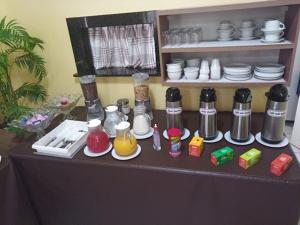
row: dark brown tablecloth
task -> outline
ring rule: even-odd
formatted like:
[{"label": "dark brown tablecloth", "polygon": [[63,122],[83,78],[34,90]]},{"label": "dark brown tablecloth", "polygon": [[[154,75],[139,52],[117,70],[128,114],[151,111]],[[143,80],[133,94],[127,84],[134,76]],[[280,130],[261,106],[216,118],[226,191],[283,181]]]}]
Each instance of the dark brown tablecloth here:
[{"label": "dark brown tablecloth", "polygon": [[14,144],[13,138],[14,134],[8,132],[0,129],[0,154],[2,155],[2,159],[0,165],[0,225],[37,225],[36,216],[30,203],[26,189],[21,180],[21,179],[13,166],[7,156],[9,150]]},{"label": "dark brown tablecloth", "polygon": [[[39,222],[43,225],[97,225],[101,224],[132,225],[200,225],[296,225],[299,217],[300,207],[300,172],[298,164],[295,159],[289,170],[282,177],[277,177],[269,173],[269,167],[272,160],[283,152],[293,155],[289,147],[278,149],[266,148],[256,142],[248,146],[235,146],[228,143],[224,140],[214,144],[205,144],[205,150],[202,156],[198,158],[188,156],[187,147],[190,138],[184,142],[184,154],[177,159],[171,158],[167,152],[167,141],[162,138],[162,149],[159,153],[152,149],[152,138],[138,141],[142,148],[141,156],[128,161],[116,161],[110,154],[97,158],[87,158],[81,150],[72,160],[39,156],[34,154],[31,148],[32,140],[25,140],[19,143],[12,151],[10,156],[25,186]],[[234,148],[236,155],[232,163],[216,168],[210,162],[210,153],[224,146],[230,146]],[[262,158],[259,164],[247,170],[238,167],[238,156],[253,147],[262,150]],[[197,129],[198,119],[198,112],[184,112],[185,126],[189,128],[192,133]],[[219,128],[223,133],[229,129],[230,121],[230,113],[218,113]],[[262,123],[262,114],[254,114],[252,120],[252,130],[255,134],[260,130]],[[154,111],[154,121],[160,125],[162,132],[165,127],[165,115],[163,111]],[[79,118],[85,119],[81,109],[74,112]]]}]

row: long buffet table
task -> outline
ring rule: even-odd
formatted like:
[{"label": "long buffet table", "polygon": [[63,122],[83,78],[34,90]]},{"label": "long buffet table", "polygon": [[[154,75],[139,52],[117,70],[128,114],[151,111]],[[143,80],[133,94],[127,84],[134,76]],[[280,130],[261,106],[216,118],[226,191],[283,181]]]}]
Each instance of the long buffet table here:
[{"label": "long buffet table", "polygon": [[34,225],[38,224],[37,222],[35,213],[34,213],[24,185],[23,184],[21,178],[17,172],[15,168],[9,159],[8,156],[9,149],[16,145],[18,142],[16,138],[14,138],[14,134],[8,132],[0,129],[0,154],[2,158],[0,165],[0,225]]},{"label": "long buffet table", "polygon": [[[282,152],[293,155],[290,146],[280,149],[274,149],[263,146],[256,142],[248,146],[238,146],[232,145],[223,140],[214,144],[205,144],[204,154],[199,158],[188,156],[187,148],[190,138],[184,142],[184,154],[175,160],[167,154],[167,141],[162,138],[162,149],[159,153],[152,149],[152,138],[138,141],[142,148],[141,156],[128,161],[116,161],[110,154],[97,158],[89,158],[81,151],[77,153],[73,159],[63,159],[34,155],[31,146],[34,139],[28,138],[19,141],[11,150],[10,158],[13,169],[17,171],[15,181],[24,190],[29,201],[29,207],[34,215],[34,219],[28,218],[21,223],[3,223],[9,225],[25,225],[29,224],[54,225],[124,225],[200,225],[296,225],[299,219],[300,207],[300,172],[298,164],[295,159],[290,169],[282,177],[276,177],[269,172],[269,167],[272,160]],[[210,152],[225,146],[231,146],[235,151],[234,161],[220,167],[215,167],[210,162]],[[246,171],[238,166],[239,155],[253,147],[260,149],[263,153],[261,161],[255,166]],[[193,132],[197,129],[198,121],[198,112],[184,112],[184,124]],[[218,118],[219,129],[225,133],[230,125],[231,113],[219,113]],[[252,121],[252,130],[255,134],[261,129],[263,114],[253,114]],[[162,132],[166,125],[164,111],[154,111],[154,122],[159,124]],[[73,113],[81,120],[85,119],[84,108],[76,108]],[[55,127],[56,121],[50,128]]]}]

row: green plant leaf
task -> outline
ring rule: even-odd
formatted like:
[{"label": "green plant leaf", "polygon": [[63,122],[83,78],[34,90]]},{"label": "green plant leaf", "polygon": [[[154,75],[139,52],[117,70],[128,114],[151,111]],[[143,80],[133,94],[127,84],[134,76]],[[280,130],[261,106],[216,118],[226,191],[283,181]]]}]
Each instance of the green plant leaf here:
[{"label": "green plant leaf", "polygon": [[4,53],[0,53],[0,79],[6,74],[8,74],[9,66],[9,62],[8,55]]},{"label": "green plant leaf", "polygon": [[14,119],[18,118],[22,115],[23,115],[29,111],[30,109],[29,107],[20,105],[11,104],[7,104],[6,107],[5,112],[3,112],[5,116],[7,122],[8,121],[12,121]]},{"label": "green plant leaf", "polygon": [[[14,20],[7,21],[5,16],[4,18],[0,19],[0,111],[4,116],[6,121],[9,122],[23,114],[30,108],[20,105],[19,100],[23,97],[35,102],[42,100],[44,100],[47,94],[45,88],[39,83],[46,75],[45,63],[44,58],[35,52],[36,48],[43,50],[44,42],[39,38],[30,36],[27,31]],[[34,75],[38,82],[34,83],[25,83],[15,90],[11,79],[11,72],[14,65],[18,66],[20,68],[25,70]]]},{"label": "green plant leaf", "polygon": [[46,73],[45,62],[43,58],[35,53],[31,51],[29,51],[24,54],[15,58],[15,62],[17,66],[21,68],[26,69],[31,73],[34,73],[35,77],[40,81],[46,76]]},{"label": "green plant leaf", "polygon": [[44,101],[47,95],[46,89],[40,84],[38,83],[25,83],[19,87],[15,92],[16,95],[19,100],[22,97],[29,99],[31,101],[37,102],[40,101]]}]

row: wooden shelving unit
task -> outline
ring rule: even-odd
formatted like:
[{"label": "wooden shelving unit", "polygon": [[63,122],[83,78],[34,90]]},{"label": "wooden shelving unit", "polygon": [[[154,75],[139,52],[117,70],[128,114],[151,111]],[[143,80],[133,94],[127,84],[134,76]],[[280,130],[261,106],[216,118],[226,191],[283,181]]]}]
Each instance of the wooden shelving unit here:
[{"label": "wooden shelving unit", "polygon": [[[253,86],[270,86],[277,83],[289,84],[291,79],[294,63],[300,25],[300,0],[291,0],[277,1],[268,1],[252,3],[196,8],[157,11],[158,36],[162,84],[168,86],[183,86],[192,87],[209,86],[230,87]],[[239,40],[225,41],[218,41],[210,40],[195,44],[168,45],[163,42],[162,33],[170,28],[170,18],[177,18],[181,19],[187,16],[191,20],[192,16],[204,18],[209,16],[209,14],[219,15],[239,14],[246,14],[246,19],[256,19],[251,17],[251,12],[265,10],[269,12],[280,13],[284,12],[283,21],[287,28],[285,31],[285,41],[278,43],[265,43],[258,39],[246,41]],[[271,81],[265,81],[252,78],[246,81],[230,81],[223,78],[220,80],[212,80],[206,81],[181,79],[176,81],[172,80],[168,80],[166,72],[166,64],[169,63],[173,55],[183,54],[185,55],[198,53],[202,55],[209,54],[217,54],[221,53],[232,54],[239,54],[256,53],[256,50],[261,55],[265,53],[267,57],[270,52],[275,51],[278,55],[277,60],[272,62],[282,64],[286,66],[284,77],[283,79]],[[194,24],[187,24],[190,27]],[[205,20],[206,24],[209,21]],[[247,13],[249,10],[249,16]],[[176,19],[172,21],[178,21]]]}]

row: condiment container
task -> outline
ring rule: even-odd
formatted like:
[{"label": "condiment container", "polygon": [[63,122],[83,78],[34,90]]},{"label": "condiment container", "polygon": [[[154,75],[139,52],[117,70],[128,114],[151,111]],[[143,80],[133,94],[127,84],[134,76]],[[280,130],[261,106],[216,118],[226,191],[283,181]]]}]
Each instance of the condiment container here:
[{"label": "condiment container", "polygon": [[103,120],[104,118],[104,111],[100,100],[98,97],[98,95],[96,83],[96,76],[94,75],[87,75],[83,76],[80,76],[79,78],[82,90],[85,100],[86,109],[87,113],[87,121],[89,121],[93,119],[98,119]]},{"label": "condiment container", "polygon": [[189,155],[197,157],[200,157],[201,153],[202,154],[204,146],[204,139],[200,137],[193,137],[189,144]]},{"label": "condiment container", "polygon": [[240,156],[239,161],[239,166],[240,166],[245,169],[247,169],[252,166],[258,163],[261,157],[261,151],[258,150],[254,148],[251,149]]},{"label": "condiment container", "polygon": [[177,128],[171,128],[167,130],[168,136],[168,142],[169,154],[173,157],[177,157],[181,155],[181,130]]},{"label": "condiment container", "polygon": [[138,135],[143,135],[147,134],[150,130],[151,123],[151,119],[149,115],[146,112],[146,107],[143,105],[139,105],[134,108],[134,112],[133,127],[133,132]]},{"label": "condiment container", "polygon": [[137,142],[135,138],[130,132],[130,123],[125,121],[123,121],[118,124],[118,125],[115,126],[116,132],[116,137],[114,140],[114,148],[117,154],[121,156],[128,156],[134,154],[137,148]]},{"label": "condiment container", "polygon": [[293,159],[292,156],[289,155],[284,153],[281,153],[276,159],[271,162],[270,171],[272,173],[277,176],[281,176],[290,166],[292,162]]},{"label": "condiment container", "polygon": [[109,140],[108,136],[103,130],[101,125],[101,121],[97,119],[94,119],[89,121],[87,126],[88,126],[87,146],[90,152],[99,153],[105,151],[109,146]]},{"label": "condiment container", "polygon": [[211,153],[211,163],[216,166],[219,166],[224,164],[232,160],[234,156],[234,152],[232,148],[228,147],[224,147],[220,149]]},{"label": "condiment container", "polygon": [[135,100],[135,106],[144,105],[146,108],[146,112],[150,117],[152,121],[153,117],[153,116],[151,104],[151,100],[149,99],[147,100]]},{"label": "condiment container", "polygon": [[122,98],[117,100],[117,104],[119,111],[127,115],[128,113],[129,115],[130,111],[129,100],[126,98]]},{"label": "condiment container", "polygon": [[154,124],[153,130],[154,128],[153,137],[153,149],[157,151],[161,150],[161,144],[160,137],[159,128],[157,124]]},{"label": "condiment container", "polygon": [[132,75],[132,76],[134,83],[134,87],[135,99],[138,100],[142,100],[144,101],[149,99],[149,83],[148,85],[149,75],[146,73],[136,73]]}]

